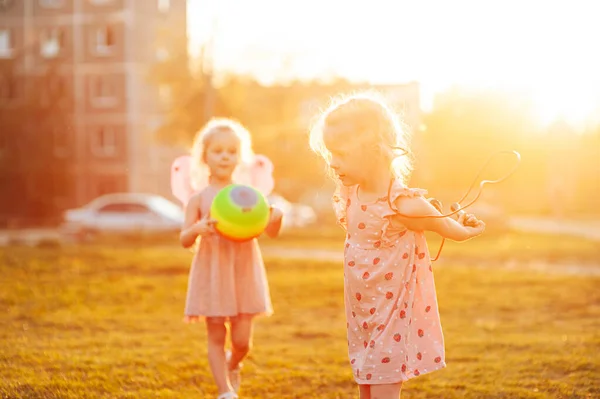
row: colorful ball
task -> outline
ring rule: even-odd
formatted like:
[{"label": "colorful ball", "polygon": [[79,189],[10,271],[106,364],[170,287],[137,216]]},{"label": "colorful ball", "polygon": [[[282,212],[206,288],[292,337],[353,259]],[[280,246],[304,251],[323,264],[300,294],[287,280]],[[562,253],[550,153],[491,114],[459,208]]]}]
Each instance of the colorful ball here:
[{"label": "colorful ball", "polygon": [[215,229],[222,235],[227,238],[234,241],[245,241],[250,240],[260,235],[264,231],[268,224],[270,217],[270,207],[264,195],[258,190],[250,186],[238,184],[232,184],[220,190],[215,197],[211,205],[210,214],[212,219],[216,221]]}]

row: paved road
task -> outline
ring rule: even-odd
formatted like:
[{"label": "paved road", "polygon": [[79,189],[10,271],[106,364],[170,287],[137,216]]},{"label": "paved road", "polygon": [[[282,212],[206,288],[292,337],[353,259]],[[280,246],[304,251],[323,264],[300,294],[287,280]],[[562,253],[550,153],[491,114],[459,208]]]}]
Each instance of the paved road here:
[{"label": "paved road", "polygon": [[[512,260],[504,261],[492,261],[468,260],[469,259],[458,262],[444,262],[443,260],[435,264],[435,268],[444,267],[450,267],[457,264],[465,266],[484,269],[488,269],[525,270],[551,274],[589,276],[600,277],[600,264],[588,264],[582,265],[575,262],[571,263],[565,262],[550,262],[533,260],[529,261]],[[289,248],[274,246],[262,247],[262,252],[265,257],[273,257],[299,261],[314,260],[318,260],[331,261],[343,263],[343,253],[340,251],[321,249],[299,248]]]},{"label": "paved road", "polygon": [[[541,233],[573,236],[580,237],[600,242],[600,219],[580,220],[561,220],[545,218],[529,217],[516,217],[510,219],[509,224],[511,228],[517,231],[536,233]],[[15,241],[27,244],[34,245],[41,241],[61,241],[60,233],[55,229],[26,229],[24,230],[0,230],[0,246],[6,246]]]},{"label": "paved road", "polygon": [[600,241],[600,220],[596,219],[584,220],[564,220],[530,217],[512,218],[509,222],[509,226],[517,231],[562,235],[566,235],[586,238],[591,240]]}]

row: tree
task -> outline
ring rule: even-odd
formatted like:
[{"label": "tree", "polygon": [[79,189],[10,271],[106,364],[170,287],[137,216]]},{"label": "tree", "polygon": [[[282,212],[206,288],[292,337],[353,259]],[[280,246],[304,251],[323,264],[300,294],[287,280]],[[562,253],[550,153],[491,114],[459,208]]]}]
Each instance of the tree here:
[{"label": "tree", "polygon": [[573,162],[576,168],[575,176],[574,205],[575,211],[586,216],[594,214],[599,216],[600,210],[598,206],[598,194],[600,191],[600,124],[587,129],[584,133],[580,135],[579,150],[574,156],[564,160],[555,159],[553,164],[558,165]]},{"label": "tree", "polygon": [[35,70],[26,70],[24,61],[26,52],[38,48],[34,46],[9,59],[1,60],[0,67],[0,149],[0,225],[40,225],[55,221],[60,217],[64,205],[56,199],[68,195],[72,181],[68,175],[69,159],[61,153],[69,143],[66,132],[72,129],[71,115],[73,96],[66,83],[67,75],[61,73],[59,60],[54,60]]},{"label": "tree", "polygon": [[[434,192],[444,191],[454,198],[463,194],[490,155],[500,150],[509,150],[516,149],[522,153],[527,151],[525,139],[534,136],[534,127],[526,103],[516,101],[507,94],[484,92],[472,92],[454,88],[436,97],[433,110],[424,116],[425,130],[422,134],[422,140],[427,162],[418,166],[429,170],[429,181],[425,184]],[[496,179],[508,172],[514,163],[514,158],[502,157],[495,160],[483,174],[480,179]],[[513,178],[502,186],[515,190],[518,179]],[[488,193],[499,188],[489,186],[485,188]]]},{"label": "tree", "polygon": [[193,64],[189,60],[186,38],[169,31],[161,31],[159,35],[159,46],[163,48],[170,48],[167,54],[152,67],[149,76],[149,82],[160,88],[162,92],[167,92],[169,98],[165,105],[167,114],[163,124],[155,131],[155,136],[158,141],[168,144],[189,145],[197,131],[213,116],[232,116],[226,104],[214,86],[211,63],[209,54],[205,54],[202,58]]},{"label": "tree", "polygon": [[[592,206],[599,183],[598,172],[598,136],[591,133],[583,134],[567,124],[558,122],[546,128],[536,123],[533,114],[531,104],[527,98],[510,93],[486,92],[471,92],[454,88],[440,95],[436,100],[433,110],[424,117],[427,130],[423,133],[424,147],[427,163],[419,166],[429,169],[431,179],[425,184],[434,196],[445,196],[454,200],[462,195],[488,157],[500,150],[517,150],[522,156],[521,164],[515,175],[498,186],[485,186],[483,199],[493,197],[494,204],[503,205],[512,211],[542,214],[564,215],[576,211],[589,214],[598,213],[597,207]],[[508,156],[497,157],[479,179],[497,179],[509,172],[516,160]]]}]

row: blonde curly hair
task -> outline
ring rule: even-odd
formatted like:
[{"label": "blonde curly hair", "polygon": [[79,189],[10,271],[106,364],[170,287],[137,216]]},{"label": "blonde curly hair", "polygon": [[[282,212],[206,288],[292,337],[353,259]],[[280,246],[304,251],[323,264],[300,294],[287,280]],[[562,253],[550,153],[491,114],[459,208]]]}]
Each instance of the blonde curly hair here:
[{"label": "blonde curly hair", "polygon": [[227,118],[211,118],[206,124],[197,134],[192,145],[191,153],[194,160],[191,170],[192,187],[199,185],[202,177],[206,176],[206,148],[209,146],[210,142],[216,135],[224,133],[232,133],[239,139],[240,145],[240,151],[239,164],[252,162],[254,155],[252,147],[252,140],[249,131],[240,123],[234,120]]},{"label": "blonde curly hair", "polygon": [[344,95],[333,98],[328,108],[322,112],[310,130],[310,146],[313,151],[318,154],[329,164],[331,160],[331,152],[326,146],[324,140],[324,132],[326,128],[344,126],[349,136],[346,140],[363,143],[367,146],[376,146],[380,151],[381,156],[388,160],[392,174],[404,183],[408,181],[412,172],[412,154],[409,147],[410,132],[408,128],[401,120],[398,114],[391,109],[380,95],[374,92],[363,92]]}]

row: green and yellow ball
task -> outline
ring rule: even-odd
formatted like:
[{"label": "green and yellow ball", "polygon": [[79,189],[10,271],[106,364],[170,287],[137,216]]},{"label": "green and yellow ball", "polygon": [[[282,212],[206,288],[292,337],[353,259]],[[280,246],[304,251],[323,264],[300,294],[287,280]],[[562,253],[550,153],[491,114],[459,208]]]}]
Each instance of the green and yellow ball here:
[{"label": "green and yellow ball", "polygon": [[257,237],[263,233],[269,222],[270,216],[270,207],[266,198],[260,191],[250,186],[238,184],[232,184],[220,190],[212,201],[210,212],[211,218],[216,221],[215,229],[223,236],[233,241],[241,242],[250,240]]}]

